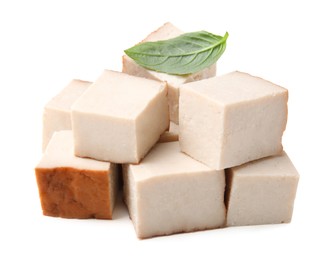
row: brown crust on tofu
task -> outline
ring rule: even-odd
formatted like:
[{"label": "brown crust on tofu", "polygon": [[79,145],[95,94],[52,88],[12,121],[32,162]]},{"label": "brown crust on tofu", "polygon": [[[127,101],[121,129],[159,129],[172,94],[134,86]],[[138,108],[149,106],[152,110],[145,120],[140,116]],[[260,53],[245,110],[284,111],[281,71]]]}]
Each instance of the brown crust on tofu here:
[{"label": "brown crust on tofu", "polygon": [[66,167],[61,167],[57,168],[36,168],[35,171],[39,192],[40,200],[44,215],[56,217],[85,219],[87,218],[108,219],[112,219],[112,214],[110,196],[110,192],[109,171],[100,171],[84,170]]}]

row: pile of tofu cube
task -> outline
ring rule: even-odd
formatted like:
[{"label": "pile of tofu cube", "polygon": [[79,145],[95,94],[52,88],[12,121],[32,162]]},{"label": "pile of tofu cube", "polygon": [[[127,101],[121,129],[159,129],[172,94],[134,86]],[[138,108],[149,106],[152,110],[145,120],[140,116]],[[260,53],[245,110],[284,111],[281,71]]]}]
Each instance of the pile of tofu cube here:
[{"label": "pile of tofu cube", "polygon": [[[170,75],[144,69],[127,56],[123,56],[123,72],[104,70],[94,83],[78,80],[74,80],[45,106],[43,122],[43,157],[35,169],[43,215],[70,218],[88,218],[111,219],[119,190],[123,187],[123,197],[138,238],[142,238],[234,226],[285,223],[291,222],[299,175],[282,146],[282,136],[286,127],[288,90],[267,81],[238,71],[216,77],[216,65],[194,74],[182,76]],[[167,22],[143,41],[156,41],[176,37],[183,32]]]}]

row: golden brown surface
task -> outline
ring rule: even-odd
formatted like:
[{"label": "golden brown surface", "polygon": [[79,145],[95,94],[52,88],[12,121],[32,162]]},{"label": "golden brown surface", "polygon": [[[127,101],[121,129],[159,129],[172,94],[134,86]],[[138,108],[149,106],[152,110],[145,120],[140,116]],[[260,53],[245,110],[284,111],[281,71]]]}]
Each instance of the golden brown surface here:
[{"label": "golden brown surface", "polygon": [[63,167],[57,168],[36,168],[35,171],[39,190],[39,194],[44,215],[68,218],[87,218],[110,219],[112,218],[112,214],[110,198],[110,194],[109,171],[99,171],[85,170]]}]

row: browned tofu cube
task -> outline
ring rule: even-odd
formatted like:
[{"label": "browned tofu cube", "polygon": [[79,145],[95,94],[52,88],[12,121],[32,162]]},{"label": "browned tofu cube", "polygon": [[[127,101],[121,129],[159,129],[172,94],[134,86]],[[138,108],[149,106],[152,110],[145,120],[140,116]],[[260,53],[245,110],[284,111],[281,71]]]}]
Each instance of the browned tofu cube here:
[{"label": "browned tofu cube", "polygon": [[75,157],[73,151],[73,139],[71,131],[61,131],[54,134],[44,154],[42,159],[35,170],[43,214],[49,216],[68,218],[87,218],[112,219],[112,215],[116,199],[118,187],[118,169],[117,165],[107,162],[102,162],[90,159]]}]

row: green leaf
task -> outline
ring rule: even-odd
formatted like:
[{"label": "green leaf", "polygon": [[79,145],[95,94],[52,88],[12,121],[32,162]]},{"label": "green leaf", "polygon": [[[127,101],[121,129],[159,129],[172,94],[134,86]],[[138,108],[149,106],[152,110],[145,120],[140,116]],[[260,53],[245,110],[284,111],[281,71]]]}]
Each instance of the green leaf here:
[{"label": "green leaf", "polygon": [[225,50],[226,46],[226,41],[228,37],[228,32],[223,37],[221,36],[215,35],[205,31],[199,31],[197,32],[187,33],[171,39],[163,41],[141,43],[124,51],[124,52],[139,65],[148,69],[169,74],[181,75],[193,73],[204,69],[215,63],[218,60]]}]

